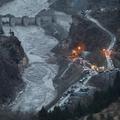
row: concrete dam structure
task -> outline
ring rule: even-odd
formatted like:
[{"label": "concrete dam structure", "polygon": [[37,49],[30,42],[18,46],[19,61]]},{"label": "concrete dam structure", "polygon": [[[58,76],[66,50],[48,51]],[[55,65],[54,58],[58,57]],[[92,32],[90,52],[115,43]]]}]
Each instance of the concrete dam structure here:
[{"label": "concrete dam structure", "polygon": [[16,17],[12,15],[8,14],[9,15],[3,15],[5,16],[1,15],[0,18],[0,22],[2,25],[17,26],[24,26],[33,25],[40,26],[42,24],[47,23],[51,23],[55,20],[54,16],[48,15],[50,16],[43,15],[42,13],[42,16],[38,16],[32,17],[26,16],[20,17]]}]

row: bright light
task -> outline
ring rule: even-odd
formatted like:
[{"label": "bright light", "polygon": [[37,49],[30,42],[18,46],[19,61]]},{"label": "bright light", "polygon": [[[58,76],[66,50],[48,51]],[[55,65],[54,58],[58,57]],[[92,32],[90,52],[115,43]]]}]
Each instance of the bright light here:
[{"label": "bright light", "polygon": [[74,50],[72,50],[72,53],[74,54],[78,53]]},{"label": "bright light", "polygon": [[101,67],[99,67],[99,72],[105,71],[105,67],[103,66]]},{"label": "bright light", "polygon": [[100,69],[104,70],[106,68],[103,66],[98,68],[100,68]]},{"label": "bright light", "polygon": [[97,66],[95,65],[91,65],[91,69],[95,70]]},{"label": "bright light", "polygon": [[82,47],[78,46],[78,50],[81,50],[81,48]]},{"label": "bright light", "polygon": [[107,49],[103,49],[104,53],[106,50]]},{"label": "bright light", "polygon": [[111,58],[112,50],[104,49],[103,50],[104,54],[106,58]]},{"label": "bright light", "polygon": [[69,56],[70,59],[74,61],[75,60],[78,58],[79,58],[80,54],[85,50],[85,45],[81,43],[77,43],[79,44],[76,44]]}]

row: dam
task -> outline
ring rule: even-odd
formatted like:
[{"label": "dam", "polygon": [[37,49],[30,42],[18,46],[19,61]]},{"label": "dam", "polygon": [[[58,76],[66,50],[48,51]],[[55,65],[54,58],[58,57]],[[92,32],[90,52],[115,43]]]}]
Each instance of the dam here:
[{"label": "dam", "polygon": [[31,26],[29,25],[39,26],[44,23],[53,23],[55,21],[55,17],[49,13],[44,12],[44,9],[39,16],[37,15],[33,17],[26,16],[18,17],[15,16],[10,14],[2,15],[0,15],[0,24],[2,24],[4,26],[5,25],[13,27],[16,26]]}]

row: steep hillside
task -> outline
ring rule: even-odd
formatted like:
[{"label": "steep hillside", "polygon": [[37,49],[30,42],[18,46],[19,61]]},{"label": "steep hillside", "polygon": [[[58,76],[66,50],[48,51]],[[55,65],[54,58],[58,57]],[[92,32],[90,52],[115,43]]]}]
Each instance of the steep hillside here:
[{"label": "steep hillside", "polygon": [[91,115],[89,115],[83,118],[79,119],[80,120],[119,120],[120,118],[120,113],[119,115],[120,111],[120,99],[110,105],[109,107],[98,113]]},{"label": "steep hillside", "polygon": [[21,72],[21,68],[26,64],[27,64],[27,59],[19,41],[16,37],[12,37],[0,36],[0,104],[4,103],[8,103],[12,101],[15,97],[16,93],[21,89],[23,88],[24,84],[23,80],[22,80],[20,72]]}]

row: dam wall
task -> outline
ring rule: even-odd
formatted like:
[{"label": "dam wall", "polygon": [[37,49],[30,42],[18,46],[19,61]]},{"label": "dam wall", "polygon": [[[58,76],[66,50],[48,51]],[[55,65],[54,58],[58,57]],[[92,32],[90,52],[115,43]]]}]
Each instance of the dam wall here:
[{"label": "dam wall", "polygon": [[56,19],[52,16],[40,16],[30,17],[28,16],[16,17],[12,15],[3,15],[5,16],[0,16],[0,20],[2,25],[17,26],[29,26],[30,25],[41,26],[41,24],[49,23],[53,22],[53,19]]}]

